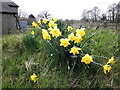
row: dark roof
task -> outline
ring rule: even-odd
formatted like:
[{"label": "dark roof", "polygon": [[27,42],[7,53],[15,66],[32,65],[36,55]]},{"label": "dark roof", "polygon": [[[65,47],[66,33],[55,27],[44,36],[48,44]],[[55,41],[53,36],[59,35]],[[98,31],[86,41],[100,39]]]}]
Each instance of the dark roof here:
[{"label": "dark roof", "polygon": [[13,2],[6,2],[9,6],[14,7],[20,7],[18,5]]},{"label": "dark roof", "polygon": [[17,14],[17,12],[11,9],[11,7],[15,7],[18,8],[19,6],[10,0],[0,0],[0,3],[3,5],[0,5],[0,9],[1,7],[0,12],[0,13],[13,14]]},{"label": "dark roof", "polygon": [[31,14],[30,13],[29,18],[35,18],[33,14]]}]

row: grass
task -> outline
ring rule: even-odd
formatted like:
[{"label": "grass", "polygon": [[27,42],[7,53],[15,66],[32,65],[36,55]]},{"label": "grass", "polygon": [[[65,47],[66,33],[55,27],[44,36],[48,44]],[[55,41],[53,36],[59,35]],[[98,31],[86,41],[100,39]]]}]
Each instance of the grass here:
[{"label": "grass", "polygon": [[[2,42],[2,65],[3,69],[2,76],[2,88],[71,88],[75,87],[82,88],[95,88],[99,87],[104,88],[120,88],[119,84],[120,82],[120,77],[118,77],[120,64],[118,61],[119,60],[118,55],[118,45],[117,41],[118,35],[116,30],[102,29],[92,30],[94,29],[87,29],[86,32],[86,36],[85,38],[89,36],[93,33],[96,32],[95,36],[89,41],[87,43],[84,49],[89,49],[92,51],[88,51],[93,55],[103,56],[109,58],[110,58],[115,55],[115,60],[116,62],[113,67],[111,72],[109,74],[105,75],[101,67],[97,67],[98,71],[94,74],[90,74],[88,69],[88,71],[87,71],[75,73],[71,76],[70,76],[68,71],[63,69],[58,69],[54,66],[52,66],[52,58],[48,57],[44,49],[44,44],[41,40],[40,43],[40,48],[36,52],[28,51],[25,47],[22,41],[24,34],[19,34],[7,35],[3,37]],[[36,83],[31,82],[30,80],[30,76],[35,72],[39,79]],[[102,59],[96,56],[95,61],[99,61],[103,64],[107,61],[106,59]]]}]

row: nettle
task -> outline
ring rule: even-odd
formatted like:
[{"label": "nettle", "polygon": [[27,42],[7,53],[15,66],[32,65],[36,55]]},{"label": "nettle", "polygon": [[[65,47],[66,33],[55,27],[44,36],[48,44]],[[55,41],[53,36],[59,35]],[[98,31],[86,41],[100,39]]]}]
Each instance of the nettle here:
[{"label": "nettle", "polygon": [[34,30],[31,30],[31,35],[34,37],[38,38],[38,36],[42,36],[43,39],[46,46],[45,45],[46,52],[48,52],[50,57],[52,57],[55,65],[58,66],[62,68],[67,68],[69,72],[70,71],[73,72],[75,70],[81,70],[85,68],[92,68],[92,65],[97,65],[104,68],[103,69],[103,70],[105,74],[110,71],[114,62],[114,57],[113,57],[110,59],[108,59],[108,62],[103,64],[101,64],[95,61],[95,57],[97,56],[92,55],[91,56],[87,49],[86,51],[84,48],[85,44],[96,34],[94,33],[89,37],[86,39],[83,37],[85,36],[87,31],[86,30],[85,28],[81,28],[75,29],[71,27],[73,26],[68,26],[66,23],[61,20],[56,19],[58,18],[54,18],[49,20],[47,19],[42,19],[37,22],[33,22],[32,25],[34,28]]}]

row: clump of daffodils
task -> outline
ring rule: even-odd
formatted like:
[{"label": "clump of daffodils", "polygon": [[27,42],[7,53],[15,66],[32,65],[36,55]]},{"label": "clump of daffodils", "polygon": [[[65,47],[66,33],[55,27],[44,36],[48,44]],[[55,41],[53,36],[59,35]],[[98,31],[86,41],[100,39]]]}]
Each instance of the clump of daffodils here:
[{"label": "clump of daffodils", "polygon": [[[93,57],[93,55],[89,55],[89,54],[83,52],[82,45],[84,41],[85,43],[84,36],[86,35],[85,28],[79,28],[75,29],[71,26],[67,26],[65,29],[65,30],[60,29],[65,27],[60,27],[58,23],[59,20],[56,18],[54,18],[49,20],[47,19],[43,19],[36,22],[33,21],[32,24],[33,27],[39,27],[41,31],[42,38],[48,43],[48,47],[51,48],[47,50],[53,50],[51,51],[55,53],[54,54],[57,54],[55,55],[53,55],[53,53],[52,54],[53,56],[57,56],[57,55],[60,56],[60,58],[59,57],[55,57],[57,60],[58,58],[60,59],[64,59],[61,57],[63,57],[62,55],[69,55],[67,56],[68,57],[64,56],[64,58],[69,58],[67,57],[71,58],[71,56],[79,57],[79,61],[84,64],[87,65],[85,64],[90,64],[92,63],[100,66],[103,67],[103,70],[105,74],[111,70],[112,68],[111,66],[114,62],[115,64],[114,57],[113,57],[110,59],[108,61],[105,65],[100,64],[96,62],[95,61]],[[31,74],[31,80],[35,82],[39,79],[37,77],[34,73],[32,76]],[[33,31],[30,33],[33,35],[36,33]],[[62,48],[62,54],[60,53],[60,49]],[[68,59],[68,63],[69,61],[70,60],[72,59]],[[74,64],[76,63],[74,59],[73,62],[74,60]]]}]

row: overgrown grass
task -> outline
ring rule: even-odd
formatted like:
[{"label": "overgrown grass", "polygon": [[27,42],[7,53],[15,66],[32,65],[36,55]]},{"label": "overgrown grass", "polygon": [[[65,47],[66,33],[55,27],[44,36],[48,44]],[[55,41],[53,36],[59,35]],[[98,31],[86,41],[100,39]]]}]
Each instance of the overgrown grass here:
[{"label": "overgrown grass", "polygon": [[[116,62],[113,67],[111,72],[109,74],[105,75],[102,70],[103,68],[98,66],[95,68],[99,69],[93,74],[90,74],[91,70],[87,70],[79,73],[80,72],[75,73],[71,76],[70,76],[68,71],[63,69],[56,69],[56,67],[52,66],[52,58],[48,57],[44,49],[44,44],[41,39],[40,43],[40,47],[38,51],[37,49],[37,52],[27,51],[22,41],[24,34],[16,34],[4,36],[2,40],[2,49],[3,47],[2,54],[2,65],[3,69],[2,78],[2,87],[5,88],[68,88],[72,87],[89,88],[95,88],[99,87],[104,88],[120,88],[119,84],[120,82],[120,77],[118,77],[120,64],[118,61],[118,54],[117,56],[118,49],[118,45],[117,41],[118,35],[116,30],[99,29],[95,30],[91,29],[87,29],[86,32],[86,37],[91,35],[92,33],[96,32],[95,36],[87,43],[84,49],[90,48],[88,49],[92,50],[88,52],[94,55],[98,55],[110,58],[115,55],[115,60]],[[30,76],[35,72],[39,79],[36,83],[34,83],[30,80]],[[98,57],[94,58],[95,61],[100,61],[103,65],[106,60],[107,63],[107,59],[102,59]]]}]

